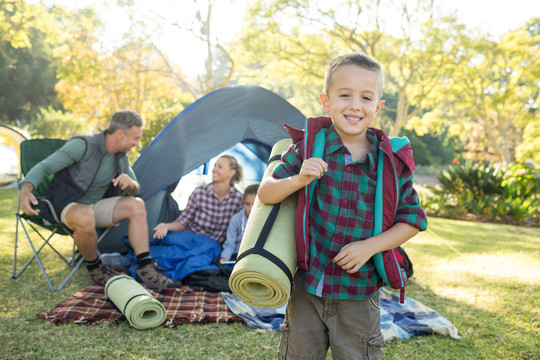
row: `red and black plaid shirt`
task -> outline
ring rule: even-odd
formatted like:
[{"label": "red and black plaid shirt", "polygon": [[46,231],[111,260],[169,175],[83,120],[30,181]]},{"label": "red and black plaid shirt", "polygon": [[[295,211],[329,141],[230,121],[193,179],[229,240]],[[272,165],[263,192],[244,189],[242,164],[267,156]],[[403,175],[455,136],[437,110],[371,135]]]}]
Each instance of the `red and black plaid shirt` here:
[{"label": "red and black plaid shirt", "polygon": [[[359,161],[352,162],[350,154],[339,137],[333,125],[326,132],[324,159],[328,165],[328,171],[318,180],[310,211],[310,249],[309,270],[300,272],[306,280],[306,290],[312,294],[332,299],[360,300],[375,296],[383,281],[377,275],[372,258],[356,273],[350,274],[331,261],[344,246],[353,241],[365,240],[371,236],[374,219],[373,210],[377,172],[378,139],[372,131],[368,130],[367,137],[371,144],[370,151]],[[396,222],[404,222],[423,230],[427,228],[427,221],[416,192],[412,186],[413,172],[406,167],[399,178],[400,195]],[[282,157],[283,163],[274,168],[273,178],[285,178],[299,173],[304,159],[296,147],[291,146]]]}]

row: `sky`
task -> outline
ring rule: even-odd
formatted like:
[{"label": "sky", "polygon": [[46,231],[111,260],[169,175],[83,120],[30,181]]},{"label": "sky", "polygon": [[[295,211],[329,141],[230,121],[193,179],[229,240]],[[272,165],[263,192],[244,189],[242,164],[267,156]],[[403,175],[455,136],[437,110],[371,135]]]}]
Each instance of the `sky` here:
[{"label": "sky", "polygon": [[[449,12],[456,11],[460,21],[472,27],[477,27],[484,33],[488,33],[497,38],[503,33],[522,25],[532,17],[540,17],[540,0],[439,0],[438,5]],[[161,48],[169,55],[171,61],[182,67],[185,74],[192,77],[203,69],[205,48],[188,33],[182,33],[176,28],[169,28],[156,41]],[[247,1],[216,0],[215,9],[213,15],[215,29],[214,33],[219,34],[220,42],[224,43],[233,39],[237,31],[241,28]],[[43,0],[47,3],[58,3],[69,8],[80,7],[86,5],[99,6],[98,10],[107,21],[107,30],[103,39],[105,43],[119,41],[123,32],[129,24],[128,18],[124,12],[116,10],[111,5],[116,1],[76,0]],[[155,0],[151,1],[135,0],[140,13],[145,14],[152,12],[161,14],[165,18],[170,19],[173,14],[177,17],[178,22],[184,26],[193,21],[193,0]],[[203,5],[207,1],[199,0]]]}]

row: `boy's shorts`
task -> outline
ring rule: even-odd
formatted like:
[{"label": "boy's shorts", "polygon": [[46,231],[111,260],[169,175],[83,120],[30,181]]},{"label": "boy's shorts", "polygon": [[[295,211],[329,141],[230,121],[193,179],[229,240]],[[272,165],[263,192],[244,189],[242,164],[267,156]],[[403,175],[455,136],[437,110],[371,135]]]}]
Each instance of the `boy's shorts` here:
[{"label": "boy's shorts", "polygon": [[304,290],[304,278],[297,273],[295,277],[291,297],[287,306],[284,323],[279,327],[282,331],[278,353],[278,358],[282,360],[289,359],[301,360],[314,359],[325,359],[329,346],[334,359],[382,359],[382,347],[384,343],[384,339],[380,329],[380,318],[379,293],[373,298],[359,301],[351,300],[331,300],[313,295]]},{"label": "boy's shorts", "polygon": [[[96,224],[96,228],[106,228],[114,226],[113,219],[113,213],[117,202],[122,196],[112,197],[103,199],[91,205],[87,205],[94,211],[94,215]],[[66,222],[66,215],[68,211],[72,206],[77,205],[83,205],[75,202],[72,202],[65,206],[61,213],[60,218],[61,222],[67,226],[71,229],[73,228]]]}]

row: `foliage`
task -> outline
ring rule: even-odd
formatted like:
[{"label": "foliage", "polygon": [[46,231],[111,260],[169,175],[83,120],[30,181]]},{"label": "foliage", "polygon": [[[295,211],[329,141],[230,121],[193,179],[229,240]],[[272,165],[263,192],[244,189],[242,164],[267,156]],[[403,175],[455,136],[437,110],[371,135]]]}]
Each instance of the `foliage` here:
[{"label": "foliage", "polygon": [[50,106],[47,108],[42,108],[39,113],[36,120],[33,125],[33,130],[31,135],[36,138],[59,138],[68,139],[76,135],[92,133],[92,130],[88,124],[84,119],[77,118],[72,112],[63,112],[60,110],[56,110]]},{"label": "foliage", "polygon": [[[392,341],[383,347],[384,360],[464,359],[473,360],[497,359],[504,360],[536,360],[540,343],[540,330],[537,325],[539,298],[540,229],[431,218],[428,231],[421,233],[404,245],[414,265],[415,274],[407,287],[406,295],[437,311],[457,327],[462,339],[457,341],[445,336],[414,336],[409,340]],[[4,358],[15,359],[163,359],[254,360],[275,359],[280,334],[272,331],[260,331],[243,324],[186,324],[173,328],[157,328],[141,331],[130,327],[126,321],[111,325],[98,324],[94,325],[70,324],[53,325],[42,319],[36,319],[36,313],[49,312],[58,304],[90,283],[83,266],[60,292],[50,292],[36,263],[31,264],[26,274],[17,280],[11,279],[11,266],[15,229],[16,189],[0,190],[0,262],[6,266],[0,267],[0,329],[2,334],[0,350]],[[61,278],[63,264],[48,257],[46,246],[42,252],[44,260],[51,264],[53,281]],[[21,255],[32,254],[28,244],[23,243],[19,250]],[[69,250],[72,242],[66,241],[64,249]]]},{"label": "foliage", "polygon": [[[515,149],[524,141],[524,130],[530,122],[538,122],[538,80],[540,64],[540,35],[533,36],[528,30],[516,30],[504,34],[499,41],[492,41],[485,38],[474,37],[464,38],[460,45],[459,51],[460,55],[459,64],[449,79],[445,93],[460,116],[463,132],[469,135],[469,145],[467,151],[472,154],[475,160],[486,160],[497,161],[509,164],[516,159]],[[529,137],[527,141],[535,141]]]},{"label": "foliage", "polygon": [[439,167],[449,165],[454,161],[458,160],[461,156],[458,146],[458,141],[453,137],[449,136],[448,130],[446,129],[441,132],[431,132],[420,135],[414,130],[402,129],[401,134],[400,135],[409,137],[414,153],[415,164],[422,166],[435,166]]},{"label": "foliage", "polygon": [[59,106],[59,100],[53,88],[56,82],[56,72],[54,67],[48,59],[43,56],[34,54],[38,51],[48,51],[40,47],[44,45],[41,35],[37,34],[32,38],[34,53],[27,48],[14,48],[9,45],[4,46],[4,52],[8,57],[0,56],[0,109],[0,121],[22,127],[30,124],[35,118],[41,107],[54,106]]},{"label": "foliage", "polygon": [[[257,1],[251,6],[246,26],[241,33],[238,53],[243,55],[242,82],[259,81],[263,70],[262,81],[275,91],[282,93],[305,114],[316,115],[321,112],[317,99],[322,87],[326,63],[340,53],[363,52],[381,61],[384,66],[385,89],[396,95],[395,107],[389,103],[385,111],[393,114],[389,128],[390,135],[396,136],[404,125],[424,107],[435,103],[433,96],[440,80],[449,77],[456,62],[451,47],[463,28],[452,18],[439,17],[433,10],[431,1],[405,2],[381,1],[376,3],[369,1],[342,1],[330,7],[320,1]],[[396,36],[385,30],[384,18],[381,13],[391,12],[405,24]],[[415,36],[412,29],[422,32],[422,37]]]},{"label": "foliage", "polygon": [[466,213],[489,216],[493,218],[512,215],[518,223],[528,220],[535,221],[539,219],[540,197],[540,178],[539,169],[527,164],[515,164],[507,169],[487,163],[475,162],[468,160],[464,163],[459,165],[452,165],[438,176],[439,186],[430,188],[433,196],[425,200],[424,205],[428,210],[442,216],[454,217]]}]

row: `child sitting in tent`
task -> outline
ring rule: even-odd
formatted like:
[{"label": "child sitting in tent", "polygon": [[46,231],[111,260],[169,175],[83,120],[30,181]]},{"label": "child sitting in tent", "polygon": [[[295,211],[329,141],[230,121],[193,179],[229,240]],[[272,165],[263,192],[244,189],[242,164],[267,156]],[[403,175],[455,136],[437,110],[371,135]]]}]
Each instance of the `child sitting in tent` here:
[{"label": "child sitting in tent", "polygon": [[244,192],[243,199],[244,209],[241,210],[232,217],[227,232],[227,237],[222,250],[220,259],[220,263],[236,259],[248,219],[258,191],[259,185],[255,184],[247,187]]},{"label": "child sitting in tent", "polygon": [[228,227],[232,216],[243,208],[243,195],[235,188],[234,184],[240,182],[242,178],[242,168],[234,157],[229,155],[223,155],[216,162],[212,172],[212,183],[197,187],[190,196],[186,208],[175,221],[168,223],[160,223],[154,229],[153,239],[162,239],[171,231],[188,231],[207,236],[216,241],[221,245],[225,241]]}]

